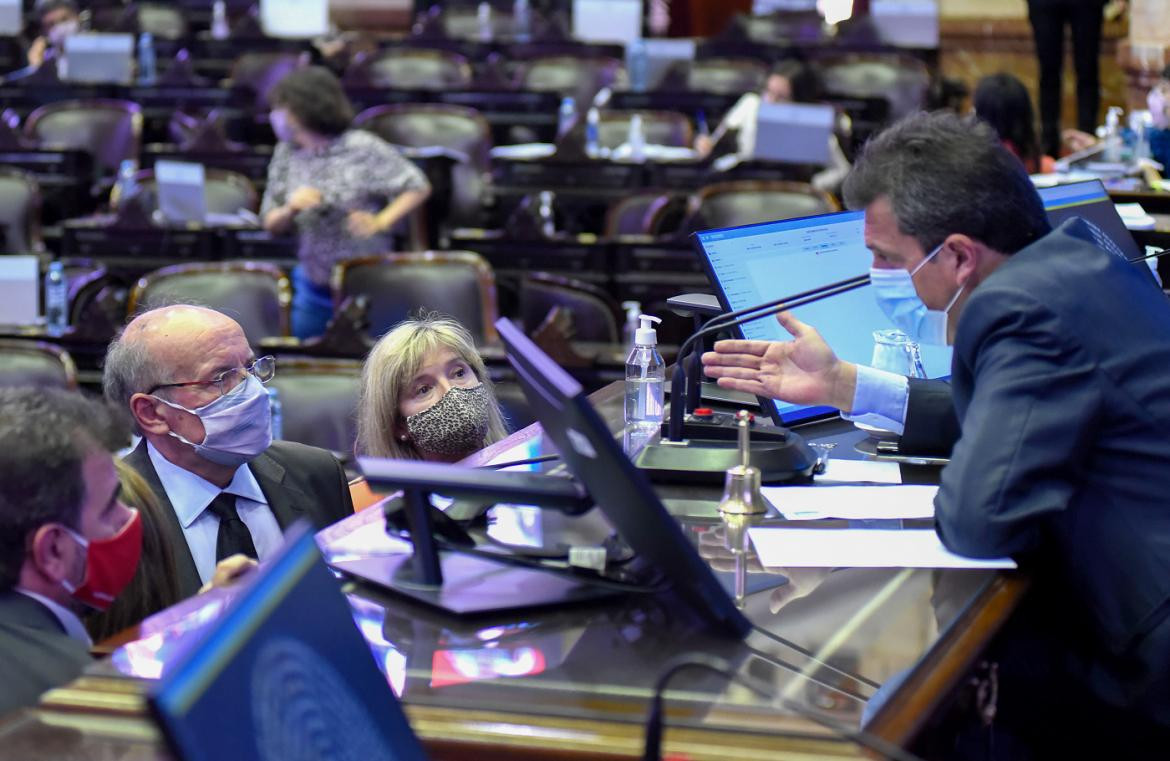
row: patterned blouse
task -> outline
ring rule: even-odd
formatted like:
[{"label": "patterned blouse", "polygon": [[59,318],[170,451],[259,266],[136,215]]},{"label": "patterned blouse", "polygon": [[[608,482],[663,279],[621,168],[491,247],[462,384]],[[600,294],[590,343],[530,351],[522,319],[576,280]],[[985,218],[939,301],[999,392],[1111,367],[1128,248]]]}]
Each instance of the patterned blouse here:
[{"label": "patterned blouse", "polygon": [[430,185],[423,173],[396,149],[374,134],[361,130],[348,130],[321,150],[297,149],[285,142],[278,142],[268,169],[268,180],[261,207],[261,216],[286,203],[292,192],[303,185],[315,188],[323,195],[322,204],[297,214],[295,222],[299,237],[298,257],[310,282],[327,288],[333,263],[355,257],[390,252],[393,246],[388,232],[360,240],[347,232],[346,219],[349,213],[360,210],[376,213],[404,191],[429,189]]}]

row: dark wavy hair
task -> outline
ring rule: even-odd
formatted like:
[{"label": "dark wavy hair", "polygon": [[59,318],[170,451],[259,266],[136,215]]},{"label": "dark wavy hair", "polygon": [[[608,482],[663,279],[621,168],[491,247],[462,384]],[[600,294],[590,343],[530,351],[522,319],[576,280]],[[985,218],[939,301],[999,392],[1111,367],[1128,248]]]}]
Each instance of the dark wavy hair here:
[{"label": "dark wavy hair", "polygon": [[786,59],[773,64],[767,76],[781,76],[788,80],[791,90],[793,103],[815,103],[823,99],[823,82],[819,71],[814,65],[795,59]]},{"label": "dark wavy hair", "polygon": [[1021,160],[1031,171],[1035,171],[1040,152],[1036,133],[1033,107],[1027,88],[1018,78],[1008,73],[999,73],[986,76],[978,81],[973,97],[975,114],[990,125],[1003,141],[1009,142]]},{"label": "dark wavy hair", "polygon": [[304,128],[320,135],[336,136],[348,129],[354,117],[353,108],[338,78],[326,68],[319,66],[310,66],[293,71],[279,81],[270,94],[270,102],[273,108],[286,108]]}]

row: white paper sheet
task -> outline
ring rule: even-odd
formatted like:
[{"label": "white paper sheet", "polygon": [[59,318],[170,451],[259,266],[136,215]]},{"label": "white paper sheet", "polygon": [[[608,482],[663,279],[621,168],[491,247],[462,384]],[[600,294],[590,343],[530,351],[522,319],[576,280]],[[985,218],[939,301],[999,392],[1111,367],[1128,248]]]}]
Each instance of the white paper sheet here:
[{"label": "white paper sheet", "polygon": [[897,530],[772,528],[751,528],[749,535],[763,566],[771,568],[903,567],[908,568],[1016,568],[1015,562],[1009,558],[982,560],[961,557],[945,549],[934,531],[929,529]]},{"label": "white paper sheet", "polygon": [[867,460],[853,460],[830,458],[826,464],[826,471],[817,477],[817,482],[901,484],[901,470],[899,464],[895,462],[883,462]]},{"label": "white paper sheet", "polygon": [[939,487],[931,485],[887,486],[844,485],[839,486],[783,487],[763,487],[761,492],[787,520],[819,520],[832,518],[846,520],[911,519],[934,518],[933,501]]}]

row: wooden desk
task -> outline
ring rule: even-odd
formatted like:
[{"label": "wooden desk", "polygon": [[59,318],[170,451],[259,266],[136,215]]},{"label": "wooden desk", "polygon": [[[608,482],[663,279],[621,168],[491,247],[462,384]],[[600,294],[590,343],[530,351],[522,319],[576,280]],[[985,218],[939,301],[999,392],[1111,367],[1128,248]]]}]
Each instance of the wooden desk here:
[{"label": "wooden desk", "polygon": [[[669,659],[691,651],[722,657],[740,672],[768,683],[797,709],[783,708],[712,675],[681,674],[668,691],[665,752],[693,759],[864,758],[863,751],[808,718],[809,713],[856,728],[864,712],[874,713],[868,728],[893,742],[906,743],[952,691],[1017,602],[1025,586],[1017,577],[989,572],[886,569],[792,569],[783,575],[750,572],[745,612],[757,627],[743,642],[715,636],[686,621],[670,597],[630,597],[610,604],[522,614],[472,622],[448,618],[359,584],[345,586],[360,627],[434,759],[607,759],[636,757],[641,751],[644,718],[655,678]],[[168,759],[141,699],[142,683],[119,676],[117,666],[150,670],[158,665],[149,640],[132,655],[98,663],[90,675],[47,695],[39,708],[19,713],[0,727],[0,760],[38,761],[68,753],[71,758]],[[704,555],[721,569],[725,557],[709,489],[663,489],[667,502]],[[532,426],[470,458],[471,464],[546,450],[538,426]],[[838,421],[809,432],[847,456],[861,432]],[[621,385],[615,384],[594,394],[595,404],[616,433],[620,416]],[[380,512],[368,509],[325,532],[332,539],[357,525],[381,522]]]}]

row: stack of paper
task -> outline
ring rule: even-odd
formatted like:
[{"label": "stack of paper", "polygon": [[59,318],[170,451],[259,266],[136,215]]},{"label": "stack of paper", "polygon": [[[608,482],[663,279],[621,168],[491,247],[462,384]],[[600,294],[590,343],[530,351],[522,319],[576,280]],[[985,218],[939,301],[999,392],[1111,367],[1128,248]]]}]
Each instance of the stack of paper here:
[{"label": "stack of paper", "polygon": [[910,568],[1016,568],[1016,563],[1009,558],[991,559],[970,559],[951,553],[942,544],[934,530],[926,529],[898,530],[848,529],[751,528],[749,535],[762,564],[769,568],[794,568],[887,567]]}]

